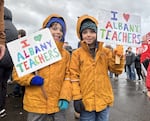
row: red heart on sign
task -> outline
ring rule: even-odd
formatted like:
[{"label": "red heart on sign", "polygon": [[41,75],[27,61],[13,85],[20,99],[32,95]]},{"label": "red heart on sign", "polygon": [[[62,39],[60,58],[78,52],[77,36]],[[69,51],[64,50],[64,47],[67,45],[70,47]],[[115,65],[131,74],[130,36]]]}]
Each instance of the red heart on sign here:
[{"label": "red heart on sign", "polygon": [[148,49],[148,45],[142,45],[143,51],[142,50],[143,53],[147,51]]},{"label": "red heart on sign", "polygon": [[129,14],[125,14],[124,12],[123,16],[126,21],[127,22],[128,22],[130,15]]}]

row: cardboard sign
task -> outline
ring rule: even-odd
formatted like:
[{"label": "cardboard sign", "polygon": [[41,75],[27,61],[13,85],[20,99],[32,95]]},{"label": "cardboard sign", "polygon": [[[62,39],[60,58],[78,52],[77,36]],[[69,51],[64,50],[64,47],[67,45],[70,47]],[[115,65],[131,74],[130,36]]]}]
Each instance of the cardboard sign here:
[{"label": "cardboard sign", "polygon": [[144,53],[149,49],[150,45],[150,32],[149,32],[142,37],[142,42],[141,46],[136,48],[136,53],[139,54]]},{"label": "cardboard sign", "polygon": [[139,16],[135,16],[128,13],[123,13],[116,11],[114,11],[100,10],[98,16],[98,23],[99,21],[98,28],[98,40],[106,43],[110,43],[122,45],[133,46],[140,46],[141,44],[141,18]]},{"label": "cardboard sign", "polygon": [[145,44],[150,44],[150,32],[147,33],[147,34],[142,37],[142,43]]},{"label": "cardboard sign", "polygon": [[60,60],[61,59],[61,55],[55,43],[49,30],[50,29],[44,29],[35,33],[30,36],[26,36],[24,37],[11,42],[7,43],[7,46],[13,61],[15,67],[19,77],[23,76],[30,73],[40,69],[53,63]]},{"label": "cardboard sign", "polygon": [[146,52],[148,50],[148,46],[150,45],[143,43],[145,44],[143,44],[139,47],[136,48],[136,54],[140,54]]},{"label": "cardboard sign", "polygon": [[146,34],[146,40],[148,43],[149,45],[150,43],[150,32]]},{"label": "cardboard sign", "polygon": [[115,57],[115,64],[120,64],[120,58],[117,54]]}]

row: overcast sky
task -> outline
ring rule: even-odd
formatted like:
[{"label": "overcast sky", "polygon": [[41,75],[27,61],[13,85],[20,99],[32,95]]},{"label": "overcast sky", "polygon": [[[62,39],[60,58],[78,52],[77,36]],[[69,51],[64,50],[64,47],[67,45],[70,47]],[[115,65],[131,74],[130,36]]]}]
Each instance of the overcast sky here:
[{"label": "overcast sky", "polygon": [[39,30],[40,29],[45,18],[49,15],[53,13],[55,13],[59,14],[63,16],[67,23],[67,32],[66,41],[68,41],[73,48],[76,48],[78,41],[79,41],[76,34],[76,25],[77,17],[80,16],[84,14],[88,14],[94,16],[96,15],[99,9],[113,10],[121,12],[129,13],[133,15],[136,15],[141,16],[141,29],[142,35],[143,35],[150,31],[150,4],[150,0],[5,0],[5,6],[9,8],[12,12],[13,16],[13,22],[15,25],[17,29],[22,29],[21,28],[26,30],[28,35]]}]

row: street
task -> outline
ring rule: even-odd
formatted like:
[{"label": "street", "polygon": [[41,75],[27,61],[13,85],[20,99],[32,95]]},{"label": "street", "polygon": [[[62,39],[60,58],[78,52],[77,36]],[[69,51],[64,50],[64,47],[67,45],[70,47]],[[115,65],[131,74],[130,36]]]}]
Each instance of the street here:
[{"label": "street", "polygon": [[[127,81],[126,80],[125,74],[123,74],[119,76],[119,80],[117,81],[111,79],[115,97],[115,101],[113,107],[111,107],[110,116],[110,121],[150,121],[150,101],[147,97],[145,93],[142,92],[142,85],[136,85],[135,82],[131,82]],[[1,121],[26,121],[26,113],[22,108],[22,99],[19,97],[14,97],[8,96],[7,99],[7,115],[5,118],[1,119],[0,120]],[[71,102],[69,110],[67,110],[67,117],[68,121],[78,121],[78,120],[74,118],[74,110]],[[8,93],[11,93],[13,85],[13,84],[9,85],[8,86]]]}]

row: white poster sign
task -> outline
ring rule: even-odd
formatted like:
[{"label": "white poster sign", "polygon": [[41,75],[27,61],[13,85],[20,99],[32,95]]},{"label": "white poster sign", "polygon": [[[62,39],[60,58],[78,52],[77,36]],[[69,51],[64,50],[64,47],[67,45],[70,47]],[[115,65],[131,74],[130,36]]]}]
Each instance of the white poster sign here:
[{"label": "white poster sign", "polygon": [[141,44],[141,18],[138,16],[132,15],[128,13],[123,13],[116,11],[114,11],[100,10],[98,14],[98,23],[99,21],[98,30],[98,40],[106,43],[110,43],[130,46],[140,46]]},{"label": "white poster sign", "polygon": [[11,42],[7,43],[7,46],[13,61],[15,67],[19,77],[23,76],[30,73],[40,69],[53,63],[60,60],[61,59],[61,55],[55,43],[49,30],[50,29],[44,29],[35,33],[30,36],[26,36],[22,38],[15,40]]}]

